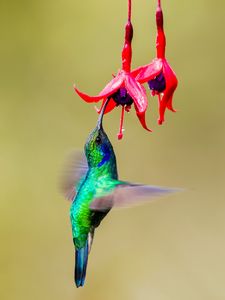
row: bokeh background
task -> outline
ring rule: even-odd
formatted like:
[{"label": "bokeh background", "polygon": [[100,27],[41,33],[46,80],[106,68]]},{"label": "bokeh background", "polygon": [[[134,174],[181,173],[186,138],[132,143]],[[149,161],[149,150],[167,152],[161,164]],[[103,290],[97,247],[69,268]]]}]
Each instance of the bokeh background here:
[{"label": "bokeh background", "polygon": [[[86,104],[75,95],[72,87],[75,82],[83,90],[91,94],[97,94],[121,66],[120,52],[123,44],[124,26],[126,19],[126,1],[92,0],[82,1],[60,0],[38,0],[28,1],[0,1],[0,28],[1,36],[0,59],[0,135],[1,139],[0,156],[0,299],[13,300],[77,299],[108,300],[114,299],[133,300],[139,299],[170,300],[225,300],[225,215],[225,182],[225,142],[224,135],[225,123],[225,90],[224,86],[225,46],[224,36],[225,26],[225,2],[205,0],[193,1],[163,1],[163,5],[167,38],[167,57],[179,77],[179,87],[173,100],[177,113],[166,112],[166,125],[157,126],[157,99],[149,97],[148,124],[155,131],[151,134],[141,128],[134,111],[125,116],[125,137],[119,142],[116,137],[119,124],[120,109],[105,117],[105,128],[114,146],[117,155],[120,177],[126,180],[157,185],[186,188],[184,192],[157,201],[148,205],[125,210],[112,211],[97,230],[88,268],[86,283],[84,289],[76,289],[73,282],[74,257],[69,218],[69,204],[58,191],[58,181],[65,158],[72,148],[82,149],[87,136],[95,125],[97,116],[92,105]],[[155,1],[133,0],[133,13],[134,36],[133,45],[133,67],[148,63],[155,56],[155,26],[154,19]]]}]

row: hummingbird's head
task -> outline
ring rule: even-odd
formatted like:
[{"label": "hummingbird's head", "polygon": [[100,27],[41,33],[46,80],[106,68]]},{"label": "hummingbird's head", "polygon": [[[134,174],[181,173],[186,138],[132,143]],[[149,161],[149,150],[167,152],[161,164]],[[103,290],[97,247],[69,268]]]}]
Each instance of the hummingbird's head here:
[{"label": "hummingbird's head", "polygon": [[88,164],[91,167],[101,167],[111,159],[115,159],[115,156],[113,148],[111,143],[108,137],[101,126],[98,124],[96,128],[93,130],[89,136],[85,145],[85,154],[87,158]]}]

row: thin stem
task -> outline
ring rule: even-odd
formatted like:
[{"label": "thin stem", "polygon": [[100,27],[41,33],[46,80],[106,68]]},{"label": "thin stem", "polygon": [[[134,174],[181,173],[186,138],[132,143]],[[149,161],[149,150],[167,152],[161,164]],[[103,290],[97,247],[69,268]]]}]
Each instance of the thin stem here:
[{"label": "thin stem", "polygon": [[163,26],[163,12],[161,6],[161,0],[158,0],[157,2],[156,17],[157,33],[156,40],[157,58],[165,58],[166,36],[165,38],[165,36]]},{"label": "thin stem", "polygon": [[[131,19],[131,3],[132,5],[131,0],[128,0],[128,20],[130,23]],[[161,0],[159,0],[159,1],[160,1]]]}]

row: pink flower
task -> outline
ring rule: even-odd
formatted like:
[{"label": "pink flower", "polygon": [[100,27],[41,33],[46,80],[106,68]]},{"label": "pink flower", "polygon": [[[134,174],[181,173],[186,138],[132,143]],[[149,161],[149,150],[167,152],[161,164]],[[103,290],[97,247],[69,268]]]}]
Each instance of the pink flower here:
[{"label": "pink flower", "polygon": [[[129,111],[133,103],[135,108],[137,116],[141,124],[146,130],[151,131],[146,124],[145,117],[145,113],[147,109],[148,103],[146,92],[143,86],[136,80],[134,75],[131,72],[132,47],[131,46],[133,35],[133,29],[131,21],[131,1],[128,1],[128,21],[125,28],[125,39],[124,46],[122,50],[122,70],[119,70],[118,74],[113,78],[97,96],[90,96],[82,92],[75,87],[74,88],[78,95],[85,101],[89,103],[96,102],[103,100],[101,107],[98,111],[100,113],[106,101],[110,99],[105,110],[105,113],[112,111],[115,107],[121,105],[122,109],[120,125],[120,129],[118,135],[118,139],[121,139],[123,136],[123,129],[124,111],[130,112]],[[153,79],[159,72],[151,75]]]},{"label": "pink flower", "polygon": [[164,116],[166,108],[174,112],[175,112],[172,103],[173,95],[178,83],[177,78],[174,72],[167,61],[165,56],[166,40],[163,27],[163,12],[162,12],[160,0],[158,0],[158,4],[156,12],[157,35],[156,42],[157,57],[149,64],[145,66],[142,66],[133,71],[132,74],[140,84],[148,82],[149,87],[153,96],[158,94],[159,111],[159,115],[158,124],[162,124],[164,121]]}]

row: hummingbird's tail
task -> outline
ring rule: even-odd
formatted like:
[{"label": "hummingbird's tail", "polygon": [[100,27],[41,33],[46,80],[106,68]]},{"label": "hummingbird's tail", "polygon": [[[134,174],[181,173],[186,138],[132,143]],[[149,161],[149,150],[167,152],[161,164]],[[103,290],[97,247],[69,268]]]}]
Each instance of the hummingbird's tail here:
[{"label": "hummingbird's tail", "polygon": [[75,256],[76,261],[75,262],[75,282],[77,287],[83,286],[85,281],[87,264],[88,262],[88,240],[87,240],[84,247],[79,249],[76,249]]}]

